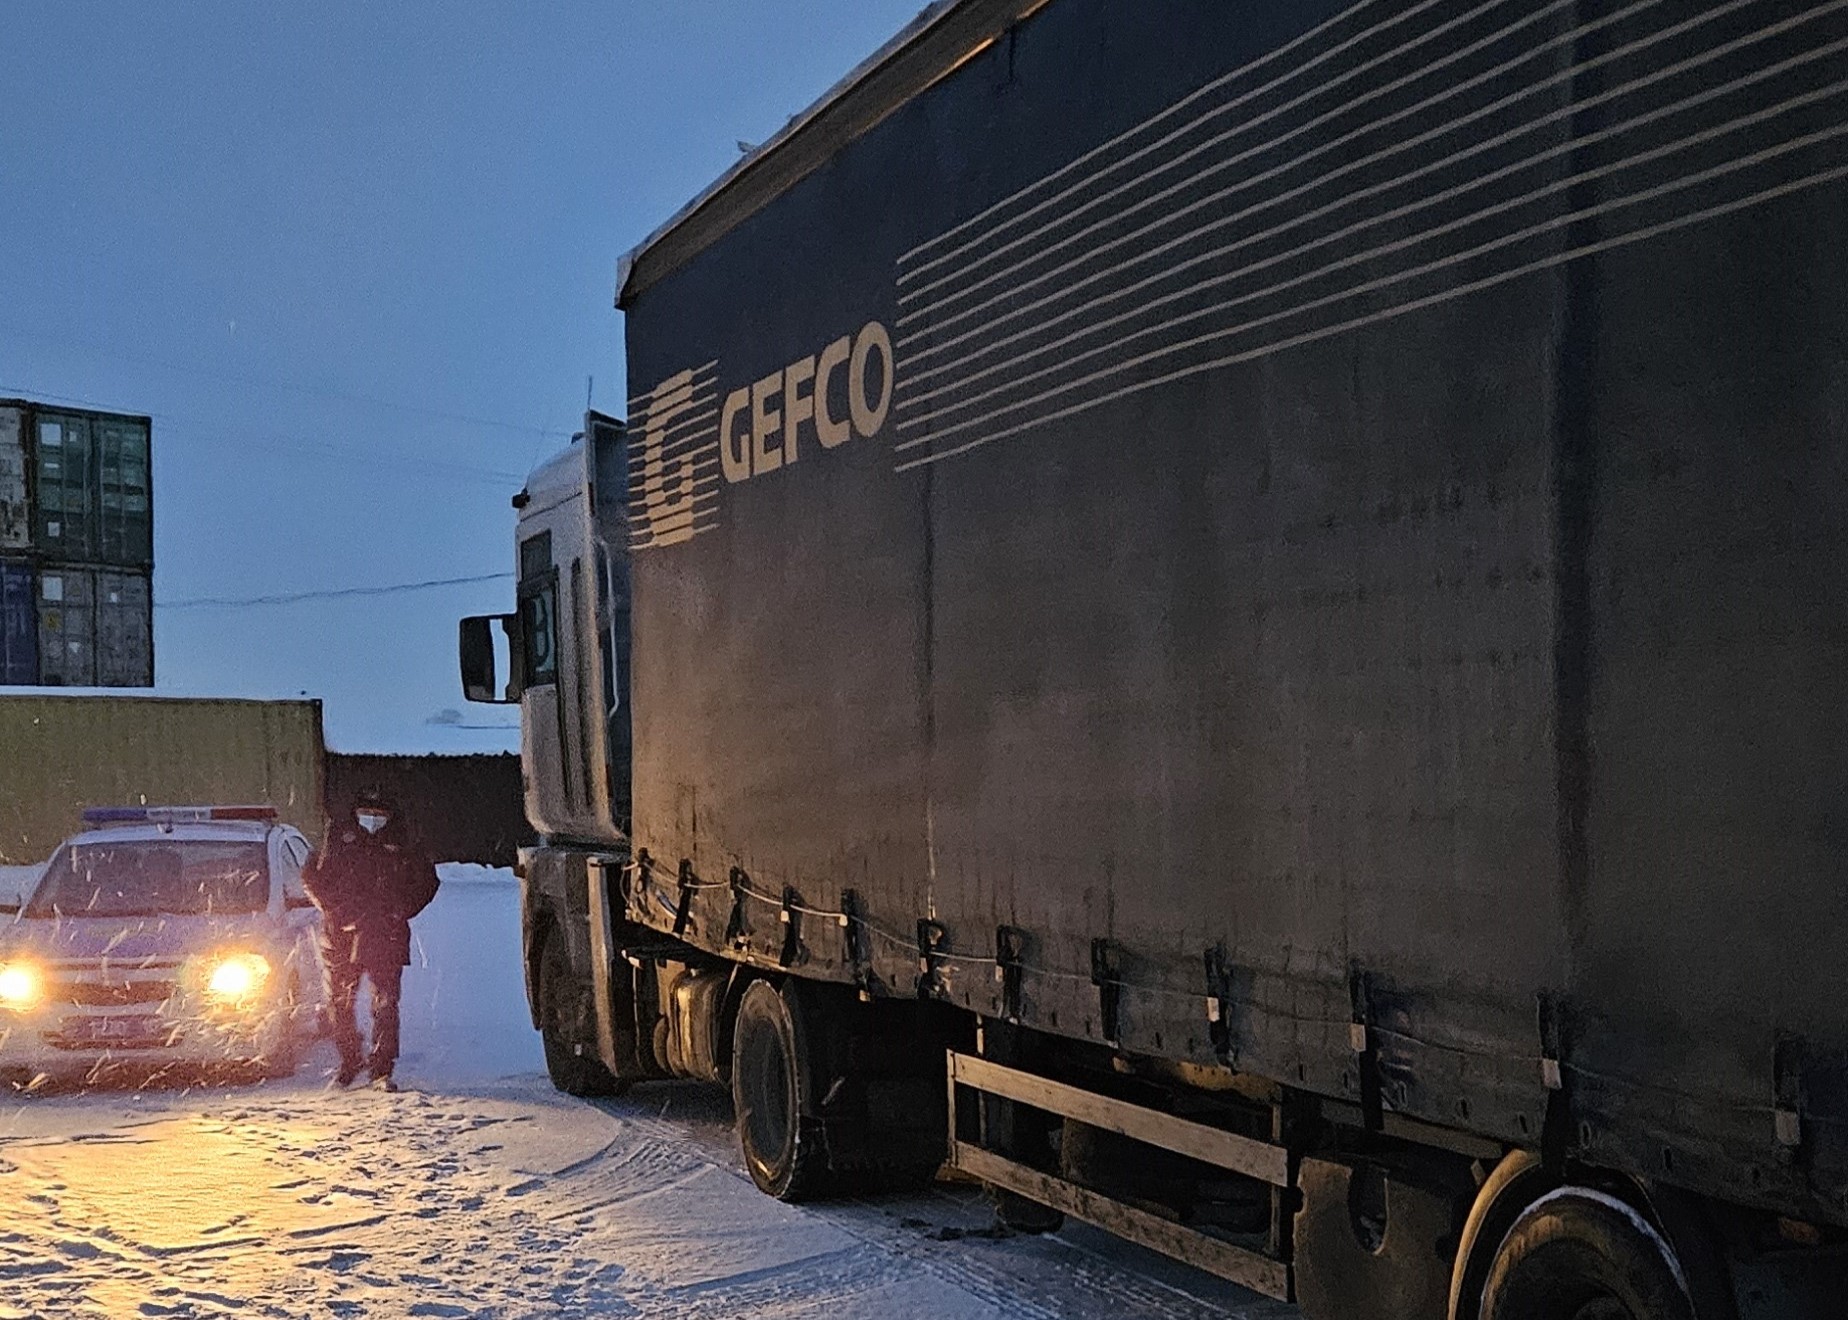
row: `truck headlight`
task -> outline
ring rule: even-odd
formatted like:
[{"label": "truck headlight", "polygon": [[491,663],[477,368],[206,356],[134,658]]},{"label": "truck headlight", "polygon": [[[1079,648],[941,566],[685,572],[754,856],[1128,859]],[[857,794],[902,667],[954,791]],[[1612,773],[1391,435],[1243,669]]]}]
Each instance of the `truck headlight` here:
[{"label": "truck headlight", "polygon": [[209,965],[206,978],[206,991],[211,997],[224,1000],[244,999],[260,991],[271,974],[271,968],[267,959],[256,953],[236,953],[218,956]]},{"label": "truck headlight", "polygon": [[39,1002],[44,993],[42,977],[37,968],[27,963],[15,962],[0,965],[0,1005],[14,1009],[27,1009]]}]

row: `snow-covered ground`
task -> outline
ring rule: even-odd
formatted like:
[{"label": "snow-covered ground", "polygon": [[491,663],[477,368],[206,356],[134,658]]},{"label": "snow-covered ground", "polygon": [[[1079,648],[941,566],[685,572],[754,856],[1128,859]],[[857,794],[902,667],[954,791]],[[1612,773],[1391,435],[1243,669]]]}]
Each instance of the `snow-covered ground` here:
[{"label": "snow-covered ground", "polygon": [[1078,1225],[1046,1239],[995,1235],[981,1193],[945,1183],[916,1196],[794,1208],[761,1196],[738,1169],[725,1097],[715,1089],[665,1084],[592,1105],[553,1093],[525,1010],[518,959],[518,892],[505,874],[447,868],[445,889],[416,926],[415,964],[406,977],[404,1093],[326,1091],[331,1059],[318,1053],[292,1082],[237,1089],[33,1095],[0,1103],[0,1317],[443,1316],[932,1317],[1126,1320],[1143,1316],[1257,1320],[1295,1313]]}]

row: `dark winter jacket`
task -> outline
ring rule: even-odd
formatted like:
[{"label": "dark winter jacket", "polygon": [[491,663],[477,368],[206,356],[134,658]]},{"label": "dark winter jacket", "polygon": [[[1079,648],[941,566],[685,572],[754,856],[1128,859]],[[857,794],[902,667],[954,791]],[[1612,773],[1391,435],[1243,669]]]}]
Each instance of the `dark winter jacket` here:
[{"label": "dark winter jacket", "polygon": [[326,846],[311,859],[303,873],[304,887],[323,913],[323,939],[330,956],[350,960],[365,969],[407,966],[410,960],[410,919],[423,910],[436,895],[439,882],[433,863],[404,834],[395,817],[377,835],[366,832],[353,816],[331,829]]}]

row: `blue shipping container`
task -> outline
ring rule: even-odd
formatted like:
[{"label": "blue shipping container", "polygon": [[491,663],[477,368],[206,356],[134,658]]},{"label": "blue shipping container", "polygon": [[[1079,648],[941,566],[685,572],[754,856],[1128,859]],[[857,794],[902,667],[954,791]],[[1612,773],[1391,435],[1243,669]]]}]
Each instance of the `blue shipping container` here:
[{"label": "blue shipping container", "polygon": [[19,563],[0,563],[0,685],[31,685],[37,683],[39,677],[35,575],[30,565]]}]

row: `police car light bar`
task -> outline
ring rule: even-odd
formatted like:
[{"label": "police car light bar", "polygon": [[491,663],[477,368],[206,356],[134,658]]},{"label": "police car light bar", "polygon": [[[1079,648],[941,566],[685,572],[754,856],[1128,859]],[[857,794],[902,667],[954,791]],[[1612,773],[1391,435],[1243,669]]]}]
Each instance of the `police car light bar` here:
[{"label": "police car light bar", "polygon": [[85,808],[82,813],[83,822],[90,825],[125,824],[149,824],[164,826],[222,821],[275,821],[279,814],[274,807],[263,805],[236,805],[230,806],[128,806]]}]

